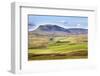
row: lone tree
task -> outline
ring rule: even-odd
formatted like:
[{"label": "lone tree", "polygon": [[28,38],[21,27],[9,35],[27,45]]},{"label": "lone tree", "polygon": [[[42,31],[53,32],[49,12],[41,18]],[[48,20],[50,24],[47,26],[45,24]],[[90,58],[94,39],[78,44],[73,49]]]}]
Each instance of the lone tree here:
[{"label": "lone tree", "polygon": [[54,41],[55,36],[55,32],[53,32],[50,37],[50,41]]}]

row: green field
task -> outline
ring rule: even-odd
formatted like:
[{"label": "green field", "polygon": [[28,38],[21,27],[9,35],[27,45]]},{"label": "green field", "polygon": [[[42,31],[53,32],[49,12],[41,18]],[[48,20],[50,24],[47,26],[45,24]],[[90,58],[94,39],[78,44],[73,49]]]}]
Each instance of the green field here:
[{"label": "green field", "polygon": [[88,56],[88,50],[87,41],[88,43],[87,39],[87,35],[67,35],[69,36],[59,37],[55,37],[39,36],[29,37],[29,42],[28,47],[29,45],[28,52],[28,60],[46,60],[61,59],[78,59],[87,58]]}]

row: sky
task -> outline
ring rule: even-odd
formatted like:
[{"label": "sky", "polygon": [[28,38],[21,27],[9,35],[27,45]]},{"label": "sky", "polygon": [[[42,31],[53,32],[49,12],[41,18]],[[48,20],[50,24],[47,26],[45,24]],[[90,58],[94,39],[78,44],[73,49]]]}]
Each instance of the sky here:
[{"label": "sky", "polygon": [[32,31],[37,28],[41,25],[49,24],[56,25],[66,28],[82,28],[87,29],[88,27],[88,17],[76,16],[53,16],[39,15],[29,15],[28,18],[28,23],[29,31]]}]

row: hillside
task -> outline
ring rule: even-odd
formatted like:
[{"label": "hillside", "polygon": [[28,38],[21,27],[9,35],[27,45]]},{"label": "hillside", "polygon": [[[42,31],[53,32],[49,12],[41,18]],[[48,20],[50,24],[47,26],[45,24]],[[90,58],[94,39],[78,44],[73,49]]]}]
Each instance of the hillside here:
[{"label": "hillside", "polygon": [[33,35],[31,34],[37,35],[41,35],[50,36],[51,35],[56,36],[60,36],[73,35],[83,34],[87,34],[88,32],[88,30],[83,28],[67,28],[69,29],[62,27],[61,27],[57,25],[54,25],[48,24],[46,25],[41,25],[36,29],[33,31],[29,31],[29,34]]}]

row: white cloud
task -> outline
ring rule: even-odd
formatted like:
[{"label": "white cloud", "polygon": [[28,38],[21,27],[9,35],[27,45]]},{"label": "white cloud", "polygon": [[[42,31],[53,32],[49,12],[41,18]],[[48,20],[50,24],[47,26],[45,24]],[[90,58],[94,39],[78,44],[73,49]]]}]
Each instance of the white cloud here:
[{"label": "white cloud", "polygon": [[76,28],[81,28],[81,24],[76,24]]}]

